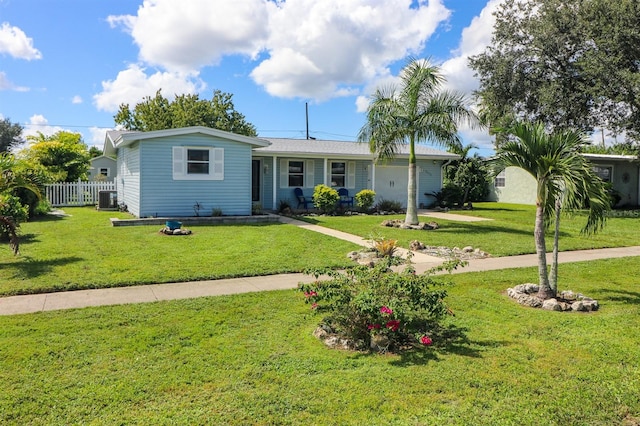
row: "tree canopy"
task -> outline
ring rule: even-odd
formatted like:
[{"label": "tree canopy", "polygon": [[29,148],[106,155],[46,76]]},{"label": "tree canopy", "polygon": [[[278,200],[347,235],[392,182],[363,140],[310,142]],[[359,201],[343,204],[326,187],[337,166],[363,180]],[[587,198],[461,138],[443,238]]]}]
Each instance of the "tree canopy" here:
[{"label": "tree canopy", "polygon": [[147,96],[132,109],[126,104],[121,104],[117,113],[114,117],[115,124],[127,130],[150,131],[193,126],[204,126],[248,136],[256,136],[257,132],[254,125],[246,121],[244,115],[236,111],[232,99],[233,95],[216,89],[211,100],[200,99],[197,94],[187,94],[177,95],[174,100],[170,101],[161,94],[159,89],[154,97]]},{"label": "tree canopy", "polygon": [[16,123],[12,123],[8,118],[0,119],[0,153],[9,152],[12,148],[16,147],[23,142],[22,138],[22,134],[23,128],[20,124]]},{"label": "tree canopy", "polygon": [[69,182],[87,178],[87,173],[90,166],[90,157],[87,147],[84,143],[80,134],[66,131],[60,131],[50,136],[47,136],[40,132],[35,136],[28,136],[27,139],[31,144],[20,153],[21,157],[32,164],[35,169],[44,168],[52,181]]},{"label": "tree canopy", "polygon": [[637,142],[640,138],[640,31],[640,3],[635,0],[528,0],[502,3],[497,11],[492,43],[484,52],[469,59],[470,63],[480,80],[479,97],[484,119],[492,126],[505,126],[517,119],[543,122],[551,129],[577,129],[588,133],[597,128],[604,128],[616,135],[625,133],[628,138]]}]

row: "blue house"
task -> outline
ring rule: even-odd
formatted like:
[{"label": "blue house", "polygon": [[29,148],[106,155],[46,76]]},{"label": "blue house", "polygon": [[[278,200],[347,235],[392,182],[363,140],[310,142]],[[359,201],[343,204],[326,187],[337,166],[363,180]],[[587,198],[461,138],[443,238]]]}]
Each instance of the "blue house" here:
[{"label": "blue house", "polygon": [[[194,216],[196,205],[200,216],[210,216],[214,208],[226,215],[251,215],[252,205],[259,203],[265,210],[277,210],[281,201],[288,201],[292,208],[298,206],[293,189],[300,188],[310,198],[316,185],[323,184],[336,188],[346,188],[352,196],[363,189],[374,189],[378,200],[391,200],[406,204],[408,173],[408,151],[404,148],[392,162],[377,164],[367,145],[353,142],[248,137],[205,127],[190,127],[147,132],[110,131],[106,134],[104,154],[117,157],[117,174],[116,178],[118,202],[126,204],[129,211],[138,217],[157,216]],[[440,190],[442,186],[442,165],[459,156],[423,146],[416,146],[417,162],[417,199],[419,204],[430,205],[434,199],[423,194]]]}]

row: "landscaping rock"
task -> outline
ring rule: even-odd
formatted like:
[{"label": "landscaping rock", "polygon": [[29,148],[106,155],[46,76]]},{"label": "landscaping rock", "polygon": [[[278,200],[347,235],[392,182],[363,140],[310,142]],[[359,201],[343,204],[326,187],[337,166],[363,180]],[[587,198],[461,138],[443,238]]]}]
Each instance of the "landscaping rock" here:
[{"label": "landscaping rock", "polygon": [[439,225],[435,222],[420,223],[416,225],[409,225],[404,222],[404,220],[398,219],[392,220],[382,220],[381,226],[389,227],[393,227],[402,229],[421,230],[433,230],[438,229]]},{"label": "landscaping rock", "polygon": [[530,283],[526,283],[507,289],[507,295],[522,305],[552,311],[590,312],[597,310],[599,306],[597,301],[578,293],[567,291],[559,292],[557,297],[552,299],[542,300],[536,296],[540,286]]}]

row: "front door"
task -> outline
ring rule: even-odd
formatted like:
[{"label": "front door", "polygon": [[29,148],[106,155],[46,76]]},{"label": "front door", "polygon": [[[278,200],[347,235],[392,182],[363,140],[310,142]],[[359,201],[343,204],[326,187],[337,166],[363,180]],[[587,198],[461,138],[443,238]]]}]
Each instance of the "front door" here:
[{"label": "front door", "polygon": [[261,168],[262,170],[261,164],[261,160],[252,160],[252,200],[255,204],[261,202],[261,175],[262,177]]},{"label": "front door", "polygon": [[375,181],[376,203],[380,202],[382,200],[393,201],[400,202],[401,206],[406,206],[407,200],[408,172],[406,166],[376,166],[375,173]]}]

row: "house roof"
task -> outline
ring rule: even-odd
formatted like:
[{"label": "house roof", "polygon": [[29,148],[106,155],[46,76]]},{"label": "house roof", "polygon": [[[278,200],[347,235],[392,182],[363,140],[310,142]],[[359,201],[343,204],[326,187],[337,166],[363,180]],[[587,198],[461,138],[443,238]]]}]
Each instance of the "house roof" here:
[{"label": "house roof", "polygon": [[[338,156],[342,158],[363,158],[372,159],[376,156],[371,153],[368,144],[355,142],[305,139],[263,138],[270,142],[269,146],[258,148],[253,151],[257,154],[262,154],[270,156],[286,156],[317,157]],[[415,147],[416,155],[421,158],[446,160],[451,159],[457,159],[460,157],[454,154],[424,146],[416,145]],[[402,146],[398,156],[403,157],[408,156],[408,146]]]},{"label": "house roof", "polygon": [[582,155],[588,159],[592,161],[594,160],[599,161],[612,161],[617,162],[615,161],[621,162],[625,161],[629,162],[640,161],[639,157],[632,155],[625,155],[603,154],[599,154],[583,153]]},{"label": "house roof", "polygon": [[128,146],[134,142],[138,141],[182,135],[195,134],[203,134],[215,137],[249,144],[255,147],[263,147],[269,144],[267,140],[237,134],[203,126],[189,127],[142,132],[140,131],[107,131],[105,136],[104,155],[115,155],[117,148]]}]

